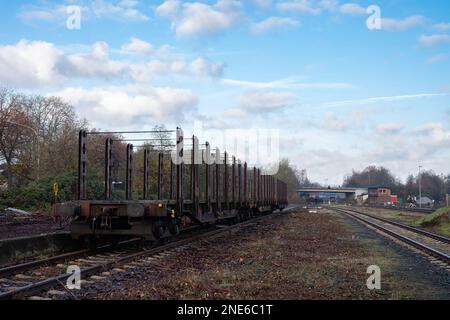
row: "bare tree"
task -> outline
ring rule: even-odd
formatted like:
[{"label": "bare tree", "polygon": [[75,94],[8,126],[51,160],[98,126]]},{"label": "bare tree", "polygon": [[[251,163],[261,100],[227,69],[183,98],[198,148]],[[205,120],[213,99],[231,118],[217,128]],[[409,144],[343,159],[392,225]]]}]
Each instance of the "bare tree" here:
[{"label": "bare tree", "polygon": [[73,107],[63,101],[61,98],[53,97],[48,98],[40,96],[30,96],[27,100],[27,113],[38,133],[40,149],[40,157],[42,164],[41,169],[43,175],[56,174],[60,174],[68,168],[76,166],[76,156],[77,136],[79,129],[85,124],[78,119]]},{"label": "bare tree", "polygon": [[15,173],[24,176],[21,173],[25,170],[15,170],[21,165],[17,161],[18,158],[24,154],[25,150],[29,149],[30,141],[30,137],[33,137],[32,127],[23,105],[25,99],[23,95],[18,94],[11,90],[6,88],[0,88],[0,153],[6,164],[6,173],[9,187],[13,186]]},{"label": "bare tree", "polygon": [[6,88],[0,88],[0,156],[6,164],[6,173],[9,186],[26,183],[42,177],[58,175],[76,167],[77,140],[78,132],[82,127],[87,127],[86,121],[78,118],[73,107],[57,97],[45,97],[37,95],[23,95]]}]

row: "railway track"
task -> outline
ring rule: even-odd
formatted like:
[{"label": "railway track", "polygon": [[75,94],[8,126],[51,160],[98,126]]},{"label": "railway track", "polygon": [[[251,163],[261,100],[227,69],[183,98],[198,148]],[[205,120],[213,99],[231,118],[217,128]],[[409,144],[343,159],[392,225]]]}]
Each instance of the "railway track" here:
[{"label": "railway track", "polygon": [[[13,266],[0,270],[0,300],[9,299],[24,299],[34,294],[57,287],[63,287],[66,291],[65,283],[71,275],[66,273],[66,269],[68,265],[76,265],[80,267],[81,271],[81,279],[86,279],[90,276],[112,269],[118,265],[125,264],[134,260],[149,257],[173,250],[199,240],[214,237],[229,232],[234,229],[248,225],[277,214],[279,212],[275,212],[267,215],[263,215],[253,219],[230,226],[223,226],[217,229],[198,234],[155,247],[151,248],[127,249],[110,251],[101,253],[93,253],[89,256],[89,252],[82,250],[77,252],[69,253],[65,258],[63,255],[51,258],[53,265],[44,267],[49,264],[49,259],[16,266]],[[60,264],[54,265],[54,263],[62,260],[67,261],[67,264]],[[296,208],[292,207],[284,210],[286,212]],[[21,272],[27,271],[27,275]],[[80,256],[84,258],[76,258]]]},{"label": "railway track", "polygon": [[445,243],[449,243],[450,245],[450,238],[430,232],[427,231],[422,229],[413,227],[406,224],[375,216],[368,213],[367,213],[352,209],[345,209],[345,210],[353,212],[359,214],[390,224],[421,234],[428,237]]},{"label": "railway track", "polygon": [[[100,246],[95,249],[85,249],[69,252],[62,254],[40,259],[18,264],[8,265],[4,266],[0,266],[0,280],[5,277],[9,276],[35,268],[48,265],[48,264],[66,261],[72,259],[74,259],[96,253],[104,252],[113,248],[129,245],[137,242],[140,239],[129,239],[131,240],[122,241],[115,245],[107,244]],[[1,290],[1,284],[0,287]]]},{"label": "railway track", "polygon": [[351,217],[399,240],[443,262],[448,265],[450,264],[450,239],[446,237],[400,223],[351,209],[332,208],[333,210]]}]

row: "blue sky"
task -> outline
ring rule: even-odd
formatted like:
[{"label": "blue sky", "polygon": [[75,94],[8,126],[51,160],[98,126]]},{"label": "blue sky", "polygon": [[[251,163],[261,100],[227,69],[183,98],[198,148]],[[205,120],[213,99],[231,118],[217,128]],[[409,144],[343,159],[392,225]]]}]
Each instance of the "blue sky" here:
[{"label": "blue sky", "polygon": [[[89,1],[40,1],[3,1],[0,5],[0,84],[22,91],[61,96],[75,106],[80,116],[87,118],[92,126],[104,129],[114,127],[142,129],[164,122],[168,127],[179,125],[190,131],[195,121],[201,120],[211,129],[273,128],[281,130],[280,152],[300,168],[306,168],[310,179],[323,183],[340,184],[345,174],[372,164],[388,166],[400,179],[417,172],[419,164],[438,173],[449,173],[450,115],[450,3],[446,1],[414,1],[272,0],[166,1],[103,0]],[[365,11],[371,5],[379,6],[381,17],[381,29],[369,30],[365,22],[372,16]],[[81,29],[69,30],[66,24],[71,15],[67,8],[76,5],[81,11]]]}]

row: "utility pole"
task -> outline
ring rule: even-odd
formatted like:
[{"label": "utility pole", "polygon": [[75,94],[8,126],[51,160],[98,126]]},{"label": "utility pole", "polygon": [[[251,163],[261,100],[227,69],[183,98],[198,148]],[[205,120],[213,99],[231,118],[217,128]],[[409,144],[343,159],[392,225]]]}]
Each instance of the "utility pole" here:
[{"label": "utility pole", "polygon": [[422,167],[423,166],[419,165],[419,174],[418,178],[419,188],[419,207],[422,208],[422,204],[421,197],[422,199],[421,186],[421,169]]}]

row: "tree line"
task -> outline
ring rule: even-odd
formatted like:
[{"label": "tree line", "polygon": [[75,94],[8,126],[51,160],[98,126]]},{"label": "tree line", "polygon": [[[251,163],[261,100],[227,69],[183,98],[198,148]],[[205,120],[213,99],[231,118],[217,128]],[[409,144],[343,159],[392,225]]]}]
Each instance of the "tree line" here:
[{"label": "tree line", "polygon": [[422,196],[427,196],[439,203],[444,203],[446,194],[450,193],[450,186],[448,182],[450,175],[437,174],[432,170],[423,171],[415,175],[411,174],[408,177],[405,183],[401,181],[392,174],[389,169],[379,166],[370,166],[361,171],[354,171],[344,178],[343,187],[350,187],[386,186],[392,190],[392,194],[395,194],[399,196],[403,202],[407,202],[412,197],[418,197],[419,193],[419,183],[420,181],[422,192]]},{"label": "tree line", "polygon": [[18,186],[22,186],[50,175],[57,175],[65,172],[69,168],[75,168],[77,158],[73,156],[76,151],[77,142],[73,137],[77,136],[79,129],[87,127],[87,122],[77,117],[74,108],[58,97],[45,97],[38,95],[28,95],[16,92],[7,88],[0,88],[0,159],[3,163],[4,174],[9,189]]}]

